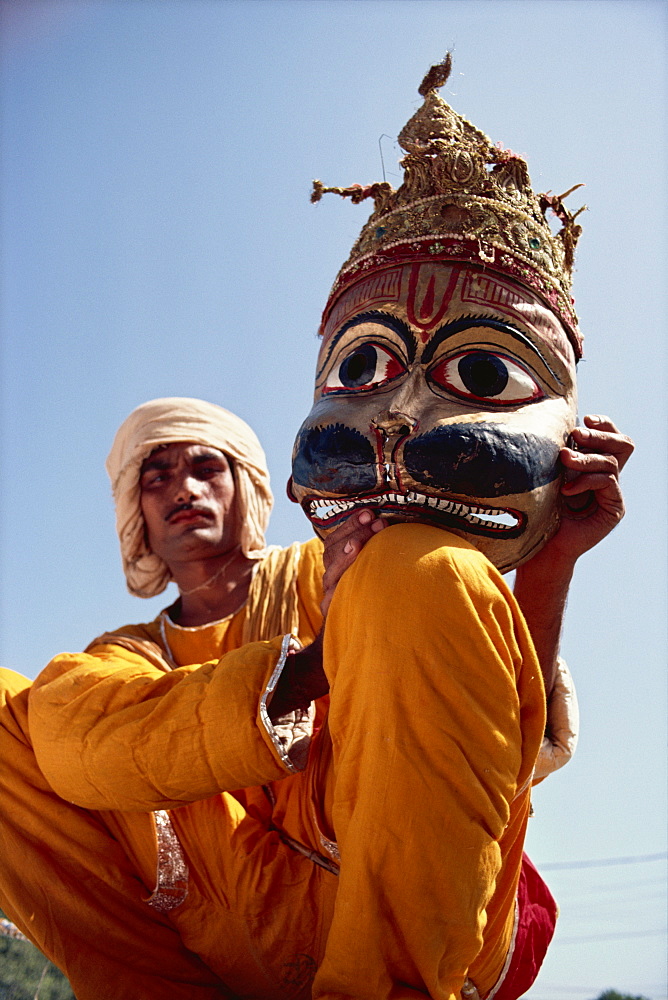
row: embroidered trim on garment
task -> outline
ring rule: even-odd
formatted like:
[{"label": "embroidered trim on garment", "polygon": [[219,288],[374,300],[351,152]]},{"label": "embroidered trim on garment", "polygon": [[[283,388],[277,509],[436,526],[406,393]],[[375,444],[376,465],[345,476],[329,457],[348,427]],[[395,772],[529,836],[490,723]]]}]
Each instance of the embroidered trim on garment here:
[{"label": "embroidered trim on garment", "polygon": [[303,845],[279,829],[276,828],[282,840],[285,844],[299,853],[318,866],[337,876],[339,875],[339,865]]},{"label": "embroidered trim on garment", "polygon": [[[341,855],[337,842],[326,836],[322,831],[322,827],[316,809],[315,803],[319,798],[314,787],[314,781],[315,775],[313,775],[312,780],[310,809],[312,822],[318,838],[321,849],[330,857],[337,866],[341,866]],[[320,735],[328,732],[327,720],[325,720]],[[328,743],[331,748],[331,740],[328,738]]]},{"label": "embroidered trim on garment", "polygon": [[282,762],[290,773],[298,773],[305,768],[315,715],[315,709],[313,704],[307,712],[295,711],[273,724],[268,713],[268,705],[279,680],[290,652],[296,652],[301,648],[297,639],[289,633],[283,637],[279,659],[260,701],[260,718]]},{"label": "embroidered trim on garment", "polygon": [[[278,833],[282,841],[288,846],[304,856],[318,866],[337,876],[339,875],[339,866],[316,852],[307,847],[288,835],[279,827],[274,824],[272,819],[270,825],[270,829]],[[276,804],[276,798],[270,785],[263,785],[262,788],[273,812]]]},{"label": "embroidered trim on garment", "polygon": [[516,896],[514,907],[514,918],[512,935],[508,951],[504,965],[499,978],[485,1000],[492,1000],[502,985],[507,975],[515,949],[519,924],[520,909],[518,900]]},{"label": "embroidered trim on garment", "polygon": [[[318,833],[321,846],[339,865],[341,861],[340,851],[337,843],[326,838],[318,828]],[[313,818],[317,827],[317,820],[315,816],[315,812],[313,810]]]},{"label": "embroidered trim on garment", "polygon": [[[492,1000],[497,993],[504,981],[508,972],[515,948],[519,922],[519,904],[516,898],[515,903],[513,930],[510,944],[504,965],[500,975],[492,990],[487,994],[484,1000]],[[476,986],[471,980],[467,978],[460,992],[461,1000],[483,1000]]]},{"label": "embroidered trim on garment", "polygon": [[166,617],[167,619],[166,611],[160,614],[159,623],[160,634],[163,644],[166,653],[169,661],[173,668],[178,667],[172,653],[171,648],[166,633]]},{"label": "embroidered trim on garment", "polygon": [[188,895],[188,886],[189,870],[179,841],[170,819],[169,814],[165,809],[153,812],[157,838],[157,862],[156,883],[155,892],[145,901],[152,907],[162,913],[166,913],[182,904]]}]

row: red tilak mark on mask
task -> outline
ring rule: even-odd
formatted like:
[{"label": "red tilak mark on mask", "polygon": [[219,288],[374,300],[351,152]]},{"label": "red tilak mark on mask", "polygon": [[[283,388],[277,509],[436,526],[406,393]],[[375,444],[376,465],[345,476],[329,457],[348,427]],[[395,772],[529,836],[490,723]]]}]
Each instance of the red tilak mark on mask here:
[{"label": "red tilak mark on mask", "polygon": [[407,315],[410,323],[421,332],[421,338],[423,342],[427,341],[429,332],[442,320],[448,308],[458,279],[458,271],[453,268],[446,288],[441,299],[440,304],[436,304],[435,286],[436,282],[436,273],[432,271],[428,281],[426,291],[418,306],[417,300],[418,284],[421,268],[432,266],[428,264],[416,263],[412,266],[409,281],[407,308]]},{"label": "red tilak mark on mask", "polygon": [[435,278],[433,274],[430,279],[426,293],[420,309],[420,318],[428,321],[433,312],[434,301]]}]

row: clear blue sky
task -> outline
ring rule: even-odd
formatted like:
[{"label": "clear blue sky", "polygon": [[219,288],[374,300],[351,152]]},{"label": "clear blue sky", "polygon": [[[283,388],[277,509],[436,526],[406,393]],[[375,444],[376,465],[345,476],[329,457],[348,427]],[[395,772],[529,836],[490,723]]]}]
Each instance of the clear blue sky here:
[{"label": "clear blue sky", "polygon": [[538,864],[572,866],[546,872],[563,909],[560,928],[532,1000],[590,1000],[607,987],[665,999],[665,861],[581,867],[577,863],[665,852],[666,468],[666,3],[617,0],[61,0],[3,0],[2,13],[2,608],[0,662],[33,677],[55,652],[79,649],[102,630],[153,616],[171,596],[144,603],[125,592],[103,462],[116,428],[134,405],[159,395],[194,395],[220,402],[251,422],[266,447],[277,498],[269,539],[280,544],[308,536],[308,524],[284,495],[293,436],[310,406],[319,314],[335,274],[368,211],[333,198],[309,205],[310,179],[341,185],[382,179],[379,137],[389,180],[398,182],[395,136],[419,103],[417,88],[427,67],[452,48],[456,62],[443,96],[493,138],[527,156],[535,188],[559,193],[582,180],[587,204],[574,288],[587,346],[580,372],[581,412],[609,413],[637,441],[637,451],[624,476],[629,512],[624,524],[581,563],[571,596],[562,648],[577,680],[582,714],[581,746],[573,763],[537,790],[528,848]]}]

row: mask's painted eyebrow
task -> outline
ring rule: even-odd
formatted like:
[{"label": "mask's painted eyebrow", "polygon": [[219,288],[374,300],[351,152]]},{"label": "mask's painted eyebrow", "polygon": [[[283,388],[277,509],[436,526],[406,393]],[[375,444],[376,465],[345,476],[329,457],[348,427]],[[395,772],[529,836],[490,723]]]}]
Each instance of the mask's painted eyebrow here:
[{"label": "mask's painted eyebrow", "polygon": [[467,329],[484,327],[489,328],[505,333],[517,340],[536,354],[558,384],[562,385],[563,381],[548,363],[543,355],[527,336],[510,324],[491,317],[470,316],[461,318],[446,324],[435,332],[431,340],[425,349],[422,359],[423,363],[428,363],[432,360],[435,350],[445,340],[454,335]]},{"label": "mask's painted eyebrow", "polygon": [[413,362],[416,352],[416,344],[415,337],[406,323],[394,315],[377,310],[370,311],[356,315],[344,325],[331,340],[328,345],[326,353],[320,366],[316,377],[318,377],[329,360],[334,349],[342,336],[350,329],[365,323],[374,323],[385,327],[391,330],[400,337],[406,349],[409,362]]}]

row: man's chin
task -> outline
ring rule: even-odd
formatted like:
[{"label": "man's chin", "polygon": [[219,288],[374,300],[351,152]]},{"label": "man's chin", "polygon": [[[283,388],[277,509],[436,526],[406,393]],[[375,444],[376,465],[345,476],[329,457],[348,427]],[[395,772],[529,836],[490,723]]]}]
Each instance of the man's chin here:
[{"label": "man's chin", "polygon": [[169,564],[171,560],[186,561],[211,558],[225,553],[226,549],[219,532],[209,526],[197,525],[181,525],[182,530],[168,541],[165,554],[157,553]]}]

